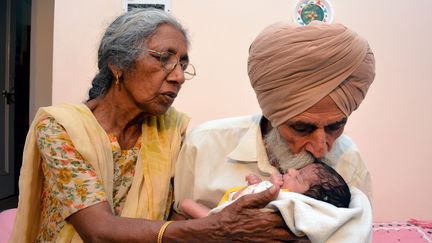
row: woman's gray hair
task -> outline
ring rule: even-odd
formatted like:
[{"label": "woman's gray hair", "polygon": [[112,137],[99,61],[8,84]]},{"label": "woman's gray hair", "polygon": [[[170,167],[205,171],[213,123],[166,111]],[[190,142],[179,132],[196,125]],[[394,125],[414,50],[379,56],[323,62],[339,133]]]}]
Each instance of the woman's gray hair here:
[{"label": "woman's gray hair", "polygon": [[176,19],[164,11],[152,8],[150,9],[137,9],[124,13],[111,23],[107,29],[101,41],[98,52],[98,64],[99,72],[94,78],[92,82],[92,86],[89,91],[89,101],[105,93],[113,83],[114,77],[109,67],[109,64],[123,70],[127,70],[133,67],[135,61],[142,51],[146,41],[154,34],[160,25],[164,24],[168,24],[178,29],[185,37],[188,47],[189,43],[186,30],[182,26]]}]

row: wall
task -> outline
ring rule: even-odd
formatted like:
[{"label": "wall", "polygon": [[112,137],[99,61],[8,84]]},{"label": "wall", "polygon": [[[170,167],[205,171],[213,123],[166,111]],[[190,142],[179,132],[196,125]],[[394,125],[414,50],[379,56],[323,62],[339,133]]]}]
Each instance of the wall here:
[{"label": "wall", "polygon": [[64,102],[82,102],[86,100],[87,96],[86,92],[91,86],[91,81],[95,74],[97,69],[97,54],[98,42],[105,29],[114,18],[122,12],[122,8],[121,1],[115,0],[81,1],[57,0],[55,11],[54,40],[53,81],[53,103]]},{"label": "wall", "polygon": [[30,120],[33,117],[39,107],[51,105],[52,101],[52,85],[53,81],[52,77],[53,67],[53,42],[54,0],[33,0],[32,4],[31,21],[31,27],[30,68],[30,87],[29,91],[30,95],[29,99],[29,103]]},{"label": "wall", "polygon": [[[374,1],[370,0],[360,1],[332,0],[336,21],[347,25],[369,40],[377,61],[377,76],[364,103],[350,118],[346,131],[357,143],[373,177],[375,220],[402,220],[412,217],[432,219],[432,211],[430,207],[432,196],[430,192],[432,163],[428,153],[432,146],[432,114],[431,110],[432,100],[430,93],[432,86],[429,72],[432,67],[432,46],[432,17],[427,10],[432,8],[432,2],[428,0],[400,1]],[[173,1],[173,11],[191,31],[193,45],[191,50],[192,62],[196,64],[199,76],[185,85],[182,92],[175,105],[180,109],[188,112],[192,117],[192,126],[208,119],[249,113],[259,110],[247,78],[246,65],[249,44],[264,26],[278,20],[291,18],[294,1],[273,1],[270,5],[260,1]]]},{"label": "wall", "polygon": [[[377,76],[364,103],[350,118],[346,131],[357,143],[373,177],[375,220],[405,220],[412,217],[428,219],[432,218],[430,207],[432,196],[430,192],[432,164],[427,153],[432,147],[432,114],[431,110],[432,96],[428,94],[432,87],[429,71],[432,67],[432,46],[432,34],[430,29],[432,18],[428,11],[432,8],[432,1],[427,0],[397,1],[384,0],[380,1],[367,0],[359,1],[332,0],[335,11],[335,21],[344,23],[368,39],[376,57],[377,63]],[[255,96],[249,84],[246,69],[247,52],[250,43],[263,27],[276,21],[291,18],[295,2],[291,0],[274,0],[270,3],[257,0],[207,0],[172,0],[172,12],[190,31],[192,43],[191,61],[197,68],[198,76],[184,85],[181,95],[174,104],[178,109],[188,112],[192,118],[191,127],[210,119],[253,113],[259,111]],[[96,69],[96,56],[97,42],[104,28],[121,9],[121,0],[73,1],[57,0],[55,8],[53,79],[52,102],[80,102],[86,99],[86,93]]]}]

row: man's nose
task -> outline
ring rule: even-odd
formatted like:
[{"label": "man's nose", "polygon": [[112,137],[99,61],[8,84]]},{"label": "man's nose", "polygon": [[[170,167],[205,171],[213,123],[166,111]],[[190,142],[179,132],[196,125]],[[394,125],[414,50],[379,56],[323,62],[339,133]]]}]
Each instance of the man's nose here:
[{"label": "man's nose", "polygon": [[327,147],[326,134],[324,129],[320,128],[317,128],[310,136],[310,138],[305,148],[306,151],[310,153],[316,158],[320,159],[324,157],[327,152]]}]

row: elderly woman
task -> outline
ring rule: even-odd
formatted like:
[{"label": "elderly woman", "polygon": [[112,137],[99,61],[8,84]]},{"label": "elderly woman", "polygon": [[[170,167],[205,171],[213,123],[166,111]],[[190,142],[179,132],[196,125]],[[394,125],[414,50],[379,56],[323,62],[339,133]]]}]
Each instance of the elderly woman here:
[{"label": "elderly woman", "polygon": [[[276,239],[288,239],[288,234],[280,215],[262,212],[257,208],[262,207],[275,197],[279,188],[273,188],[256,196],[247,197],[221,213],[199,220],[177,221],[166,221],[172,204],[172,191],[173,163],[176,159],[188,121],[187,116],[170,107],[184,82],[195,75],[195,68],[189,63],[187,35],[182,26],[165,12],[153,9],[128,12],[117,18],[107,29],[102,39],[98,53],[99,72],[94,79],[89,94],[89,100],[84,104],[65,104],[41,108],[38,112],[29,131],[24,152],[24,159],[20,180],[20,198],[12,242],[81,242],[175,242],[262,241],[270,236]],[[255,218],[253,225],[245,223]]]}]

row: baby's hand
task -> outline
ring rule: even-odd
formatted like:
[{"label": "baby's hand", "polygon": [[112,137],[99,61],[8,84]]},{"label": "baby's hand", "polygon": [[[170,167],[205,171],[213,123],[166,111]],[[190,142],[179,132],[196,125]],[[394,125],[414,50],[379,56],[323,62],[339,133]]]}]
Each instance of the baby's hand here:
[{"label": "baby's hand", "polygon": [[260,183],[262,180],[258,175],[254,174],[250,174],[246,176],[245,179],[247,181],[248,185],[252,185]]},{"label": "baby's hand", "polygon": [[270,178],[270,182],[271,182],[276,185],[281,186],[283,185],[283,177],[282,175],[278,173],[273,173],[275,174],[272,174]]}]

